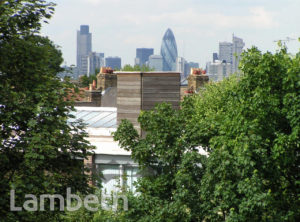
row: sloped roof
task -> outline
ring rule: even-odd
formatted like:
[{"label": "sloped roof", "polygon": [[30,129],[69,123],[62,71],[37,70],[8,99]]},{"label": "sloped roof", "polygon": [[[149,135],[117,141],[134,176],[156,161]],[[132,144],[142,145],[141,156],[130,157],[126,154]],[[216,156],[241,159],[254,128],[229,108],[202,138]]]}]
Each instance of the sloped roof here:
[{"label": "sloped roof", "polygon": [[[75,107],[76,111],[72,111],[71,114],[74,115],[76,120],[81,120],[86,124],[87,124],[86,128],[117,128],[117,108],[113,107]],[[68,120],[72,122],[72,119]]]}]

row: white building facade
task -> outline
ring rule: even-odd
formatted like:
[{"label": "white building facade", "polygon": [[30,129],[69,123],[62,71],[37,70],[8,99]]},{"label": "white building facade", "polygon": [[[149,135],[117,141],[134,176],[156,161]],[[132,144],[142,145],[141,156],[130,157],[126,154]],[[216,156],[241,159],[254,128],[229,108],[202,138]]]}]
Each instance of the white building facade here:
[{"label": "white building facade", "polygon": [[116,131],[117,127],[117,108],[113,107],[75,107],[76,111],[70,113],[74,115],[76,120],[81,120],[87,124],[86,129],[88,136],[87,140],[95,147],[94,153],[94,165],[96,173],[96,178],[98,174],[100,179],[95,182],[100,183],[104,192],[108,194],[117,190],[119,190],[120,186],[125,186],[130,190],[135,191],[134,183],[138,178],[138,166],[131,158],[131,153],[120,148],[118,142],[114,141],[113,138],[112,133]]}]

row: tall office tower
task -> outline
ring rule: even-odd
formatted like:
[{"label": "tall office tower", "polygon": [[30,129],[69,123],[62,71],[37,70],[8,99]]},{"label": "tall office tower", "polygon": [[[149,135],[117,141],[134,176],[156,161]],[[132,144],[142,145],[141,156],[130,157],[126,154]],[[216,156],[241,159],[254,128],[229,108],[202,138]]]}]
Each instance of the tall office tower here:
[{"label": "tall office tower", "polygon": [[105,59],[105,65],[108,67],[112,67],[110,68],[115,69],[120,70],[121,68],[121,58],[119,57],[108,57],[106,58]]},{"label": "tall office tower", "polygon": [[161,55],[163,59],[163,71],[175,71],[176,67],[176,58],[178,57],[177,48],[177,47],[174,35],[172,31],[168,28],[163,38],[161,48]]},{"label": "tall office tower", "polygon": [[156,71],[163,71],[163,60],[162,56],[158,55],[153,55],[149,56],[148,66],[152,69],[154,69]]},{"label": "tall office tower", "polygon": [[147,64],[145,63],[149,60],[149,56],[153,55],[154,51],[154,49],[152,48],[137,48],[136,50],[136,54],[135,65],[137,65],[142,66]]},{"label": "tall office tower", "polygon": [[218,53],[213,53],[213,62],[215,62],[215,60],[218,60]]},{"label": "tall office tower", "polygon": [[89,75],[89,55],[81,55],[79,58],[81,59],[79,60],[80,66],[78,68],[78,75],[80,76],[85,75]]},{"label": "tall office tower", "polygon": [[226,42],[220,42],[219,45],[219,58],[217,58],[221,61],[225,61],[232,64],[231,69],[231,73],[238,72],[238,67],[240,59],[240,56],[245,45],[245,44],[242,39],[237,37],[233,35],[232,39],[232,43]]},{"label": "tall office tower", "polygon": [[219,45],[219,58],[218,60],[222,61],[226,61],[228,63],[232,63],[232,52],[233,44],[229,42],[220,42]]},{"label": "tall office tower", "polygon": [[237,37],[233,35],[232,40],[233,44],[232,51],[233,56],[232,61],[232,73],[240,71],[238,69],[240,58],[240,56],[243,50],[243,48],[245,45],[245,44],[242,39]]},{"label": "tall office tower", "polygon": [[77,66],[79,74],[80,75],[88,74],[87,73],[88,71],[86,63],[87,63],[88,58],[87,58],[92,51],[92,35],[93,34],[89,33],[89,26],[87,25],[81,25],[79,31],[77,31]]}]

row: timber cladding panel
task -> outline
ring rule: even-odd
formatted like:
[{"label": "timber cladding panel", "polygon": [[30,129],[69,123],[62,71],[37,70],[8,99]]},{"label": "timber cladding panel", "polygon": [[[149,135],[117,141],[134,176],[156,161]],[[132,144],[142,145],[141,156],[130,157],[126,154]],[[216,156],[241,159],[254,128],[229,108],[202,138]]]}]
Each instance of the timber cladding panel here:
[{"label": "timber cladding panel", "polygon": [[122,119],[128,119],[134,126],[140,134],[140,127],[137,121],[139,115],[141,110],[141,72],[135,72],[125,73],[121,72],[117,74],[117,124],[119,125]]},{"label": "timber cladding panel", "polygon": [[142,110],[149,110],[154,108],[156,104],[164,102],[171,103],[174,109],[178,109],[180,100],[180,73],[166,72],[158,73],[143,73],[142,80]]},{"label": "timber cladding panel", "polygon": [[132,122],[135,128],[136,128],[140,134],[141,130],[137,120],[141,110],[150,110],[154,108],[156,104],[164,102],[171,103],[174,109],[179,109],[180,95],[180,73],[170,72],[149,72],[145,73],[135,72],[118,72],[117,75],[117,124],[119,124],[122,119],[127,119]]}]

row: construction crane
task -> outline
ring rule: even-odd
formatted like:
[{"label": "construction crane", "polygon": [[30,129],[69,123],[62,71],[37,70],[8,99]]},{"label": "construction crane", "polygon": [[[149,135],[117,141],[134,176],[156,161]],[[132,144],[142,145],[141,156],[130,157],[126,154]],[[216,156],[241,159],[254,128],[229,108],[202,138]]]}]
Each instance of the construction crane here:
[{"label": "construction crane", "polygon": [[285,37],[287,38],[285,39],[274,40],[274,42],[281,43],[285,44],[283,45],[286,46],[286,43],[292,41],[297,40],[289,37]]}]

